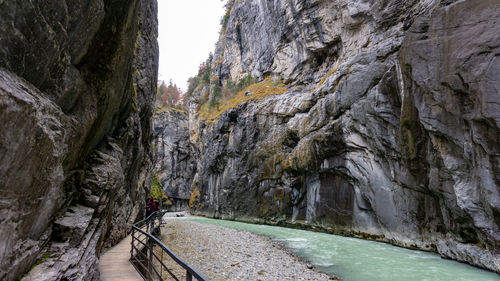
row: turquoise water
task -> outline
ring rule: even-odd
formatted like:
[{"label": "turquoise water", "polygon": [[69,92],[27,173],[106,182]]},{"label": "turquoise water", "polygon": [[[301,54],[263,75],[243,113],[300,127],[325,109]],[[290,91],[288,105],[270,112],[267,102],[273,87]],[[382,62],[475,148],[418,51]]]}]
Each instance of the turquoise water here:
[{"label": "turquoise water", "polygon": [[180,218],[181,219],[227,227],[251,232],[264,235],[281,242],[294,253],[313,264],[320,270],[340,277],[347,281],[417,281],[481,281],[500,280],[500,275],[465,264],[450,260],[443,259],[437,254],[406,249],[383,243],[309,231],[280,227],[194,217]]}]

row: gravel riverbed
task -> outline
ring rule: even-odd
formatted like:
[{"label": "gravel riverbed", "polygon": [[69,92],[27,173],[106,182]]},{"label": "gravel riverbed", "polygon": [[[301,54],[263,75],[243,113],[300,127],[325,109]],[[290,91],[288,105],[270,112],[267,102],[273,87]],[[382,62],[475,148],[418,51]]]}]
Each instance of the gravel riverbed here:
[{"label": "gravel riverbed", "polygon": [[[211,280],[337,280],[332,277],[309,268],[307,263],[303,261],[285,249],[278,243],[273,241],[269,238],[252,233],[229,228],[176,219],[165,219],[166,224],[161,230],[163,242],[176,254],[204,275]],[[167,261],[168,265],[179,275],[185,274],[182,269],[177,266],[171,261]]]}]

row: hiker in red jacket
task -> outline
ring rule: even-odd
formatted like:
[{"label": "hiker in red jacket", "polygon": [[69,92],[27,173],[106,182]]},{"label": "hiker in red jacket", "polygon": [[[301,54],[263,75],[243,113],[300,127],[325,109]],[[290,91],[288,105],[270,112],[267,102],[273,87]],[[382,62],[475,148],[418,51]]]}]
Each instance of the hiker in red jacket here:
[{"label": "hiker in red jacket", "polygon": [[151,214],[157,210],[156,204],[155,203],[152,198],[149,198],[146,205],[146,218],[150,216]]}]

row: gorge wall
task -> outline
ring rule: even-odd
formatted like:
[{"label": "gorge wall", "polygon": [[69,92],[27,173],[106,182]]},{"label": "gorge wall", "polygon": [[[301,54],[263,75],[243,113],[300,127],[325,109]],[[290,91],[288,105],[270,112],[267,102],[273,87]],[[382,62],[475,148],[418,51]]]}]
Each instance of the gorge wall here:
[{"label": "gorge wall", "polygon": [[340,0],[333,1],[309,0],[237,1],[233,2],[214,54],[212,86],[238,80],[250,74],[261,79],[270,78],[287,84],[286,93],[241,103],[225,111],[214,120],[203,120],[199,110],[200,98],[208,89],[199,87],[191,98],[188,118],[189,140],[194,152],[183,159],[196,159],[196,167],[174,187],[163,186],[167,189],[185,187],[184,194],[194,192],[193,212],[214,217],[299,226],[389,242],[398,245],[438,252],[443,256],[500,272],[500,32],[500,2],[487,0],[437,1],[372,0],[368,1]]},{"label": "gorge wall", "polygon": [[154,96],[156,92],[158,50],[157,41],[157,9],[155,0],[18,1],[0,1],[0,150],[0,256],[0,280],[16,280],[24,275],[23,280],[100,280],[97,266],[98,258],[103,249],[120,241],[130,229],[132,223],[142,216],[146,195],[148,194],[153,161],[152,142],[152,120]]},{"label": "gorge wall", "polygon": [[189,140],[189,122],[187,112],[174,108],[168,107],[162,112],[155,113],[154,124],[154,141],[155,159],[154,170],[163,187],[166,195],[171,204],[166,206],[171,211],[182,211],[187,209],[189,200],[193,189],[192,185],[195,174],[197,170],[197,152],[194,146]]}]

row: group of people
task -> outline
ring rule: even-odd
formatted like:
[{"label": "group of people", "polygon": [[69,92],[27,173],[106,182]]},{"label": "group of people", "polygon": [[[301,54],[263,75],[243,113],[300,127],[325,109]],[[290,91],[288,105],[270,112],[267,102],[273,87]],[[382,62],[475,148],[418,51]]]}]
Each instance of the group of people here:
[{"label": "group of people", "polygon": [[154,198],[150,198],[147,200],[146,207],[146,217],[148,217],[153,213],[158,210],[158,209],[159,202],[158,201],[153,199]]}]

